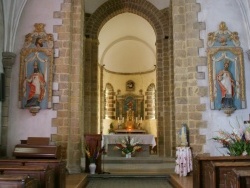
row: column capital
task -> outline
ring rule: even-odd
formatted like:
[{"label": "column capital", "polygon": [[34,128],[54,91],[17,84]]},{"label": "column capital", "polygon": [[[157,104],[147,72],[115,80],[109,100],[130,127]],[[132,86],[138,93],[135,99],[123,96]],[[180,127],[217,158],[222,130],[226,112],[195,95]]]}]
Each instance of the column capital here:
[{"label": "column capital", "polygon": [[4,68],[11,67],[12,67],[12,66],[15,62],[16,54],[12,52],[2,52],[2,60],[3,66]]}]

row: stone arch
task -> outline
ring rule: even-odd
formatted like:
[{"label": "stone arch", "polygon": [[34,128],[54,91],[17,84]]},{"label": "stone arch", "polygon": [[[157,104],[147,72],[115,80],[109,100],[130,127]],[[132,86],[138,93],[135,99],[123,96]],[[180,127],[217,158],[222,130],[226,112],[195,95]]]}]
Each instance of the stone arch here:
[{"label": "stone arch", "polygon": [[[84,125],[98,124],[96,117],[98,117],[97,110],[98,94],[97,90],[98,86],[98,77],[97,73],[98,67],[97,63],[98,55],[98,43],[99,45],[98,36],[103,25],[109,20],[115,16],[122,13],[133,13],[147,20],[151,25],[155,32],[156,38],[156,68],[157,76],[156,81],[157,83],[156,88],[157,92],[156,97],[156,117],[158,120],[158,128],[161,133],[158,137],[158,154],[161,156],[173,156],[173,150],[174,136],[170,135],[174,130],[174,121],[171,113],[174,107],[173,98],[173,92],[171,92],[171,88],[173,88],[173,67],[170,63],[172,59],[172,52],[173,44],[172,46],[171,15],[171,9],[158,10],[155,6],[148,2],[143,0],[109,0],[101,6],[91,15],[86,20],[85,34],[86,40],[86,55],[84,72],[85,76],[85,84],[87,84],[88,91],[84,91],[86,97],[84,98],[85,110],[84,109],[85,120]],[[168,101],[172,105],[164,105],[163,100]],[[93,132],[98,130],[97,129],[92,129]],[[103,92],[102,88],[101,87],[100,92]],[[101,97],[104,93],[100,93]]]}]

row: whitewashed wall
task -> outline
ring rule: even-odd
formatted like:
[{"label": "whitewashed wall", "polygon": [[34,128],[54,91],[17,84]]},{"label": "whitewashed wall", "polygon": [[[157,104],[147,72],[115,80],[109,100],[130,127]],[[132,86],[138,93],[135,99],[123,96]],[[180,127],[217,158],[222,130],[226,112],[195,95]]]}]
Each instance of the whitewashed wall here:
[{"label": "whitewashed wall", "polygon": [[[240,110],[236,110],[229,118],[222,111],[214,110],[210,110],[210,101],[208,97],[201,98],[201,102],[207,104],[207,109],[203,115],[203,119],[207,121],[208,125],[207,129],[201,129],[201,134],[207,135],[207,143],[204,148],[204,152],[207,152],[213,155],[220,155],[226,151],[221,149],[221,145],[215,143],[211,138],[216,135],[219,129],[230,131],[233,129],[230,124],[236,127],[238,126],[237,119],[243,126],[243,121],[249,119],[250,107],[250,94],[249,96],[250,88],[250,84],[249,73],[250,67],[248,58],[245,52],[249,49],[248,44],[247,35],[249,31],[246,30],[246,24],[243,17],[242,10],[236,0],[207,0],[205,1],[201,0],[197,0],[197,2],[201,3],[201,12],[199,15],[199,22],[206,22],[206,30],[201,32],[201,38],[203,38],[206,45],[207,41],[207,36],[209,32],[213,32],[218,30],[218,26],[222,21],[226,22],[229,30],[238,32],[240,38],[241,46],[244,52],[244,59],[246,86],[246,95],[247,109]],[[199,85],[203,86],[207,86],[209,82],[208,79],[208,71],[206,66],[201,68],[206,74],[206,80],[199,81]],[[206,52],[207,46],[200,50],[200,56],[206,56]],[[241,2],[248,2],[244,0]]]},{"label": "whitewashed wall", "polygon": [[[60,6],[63,0],[42,0],[44,1],[37,0],[33,0],[27,2],[20,19],[19,28],[18,26],[17,32],[14,51],[17,55],[16,61],[13,67],[11,76],[10,107],[9,121],[8,136],[8,150],[7,152],[8,156],[12,156],[12,152],[16,144],[20,143],[20,140],[25,139],[31,136],[48,137],[52,134],[57,132],[56,128],[51,128],[51,119],[56,117],[56,112],[50,109],[46,110],[41,110],[36,116],[32,116],[28,109],[18,109],[18,87],[19,79],[20,55],[20,51],[24,42],[25,36],[28,33],[33,32],[35,23],[46,23],[45,29],[47,33],[53,33],[53,25],[61,25],[61,19],[54,19],[53,16],[54,11],[60,11]],[[54,35],[54,36],[56,40],[56,36]]]}]

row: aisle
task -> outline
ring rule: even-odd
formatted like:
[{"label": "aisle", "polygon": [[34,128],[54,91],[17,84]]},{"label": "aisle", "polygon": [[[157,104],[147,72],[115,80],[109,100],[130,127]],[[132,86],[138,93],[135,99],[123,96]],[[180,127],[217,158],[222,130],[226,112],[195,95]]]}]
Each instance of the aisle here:
[{"label": "aisle", "polygon": [[98,178],[89,178],[89,182],[86,188],[100,188],[98,187],[105,188],[126,188],[130,187],[143,188],[172,188],[172,187],[169,182],[167,177],[151,177],[153,176],[147,177],[143,176],[143,177],[131,177],[123,176],[125,177],[118,176],[120,177]]}]

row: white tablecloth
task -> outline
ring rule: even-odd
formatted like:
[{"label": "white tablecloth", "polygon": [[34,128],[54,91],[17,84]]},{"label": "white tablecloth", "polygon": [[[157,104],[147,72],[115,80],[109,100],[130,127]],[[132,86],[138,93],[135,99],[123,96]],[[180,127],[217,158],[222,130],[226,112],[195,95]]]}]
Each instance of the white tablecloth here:
[{"label": "white tablecloth", "polygon": [[103,141],[105,145],[111,144],[115,144],[120,141],[118,140],[123,140],[125,137],[130,136],[130,137],[135,139],[135,141],[137,141],[141,144],[147,144],[152,146],[152,147],[156,146],[155,138],[154,135],[148,134],[114,134],[112,135],[103,135]]},{"label": "white tablecloth", "polygon": [[176,161],[175,172],[181,176],[187,176],[187,175],[191,170],[192,172],[192,155],[190,147],[177,147],[176,150]]}]

